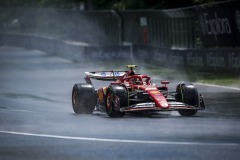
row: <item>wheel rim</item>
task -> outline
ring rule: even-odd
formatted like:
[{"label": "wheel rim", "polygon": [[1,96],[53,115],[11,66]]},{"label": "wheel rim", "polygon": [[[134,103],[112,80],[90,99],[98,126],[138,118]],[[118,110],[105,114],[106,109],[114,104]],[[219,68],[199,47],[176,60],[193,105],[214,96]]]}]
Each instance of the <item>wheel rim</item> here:
[{"label": "wheel rim", "polygon": [[77,98],[76,97],[77,95],[77,91],[74,91],[73,93],[73,97],[72,100],[74,106],[77,102]]},{"label": "wheel rim", "polygon": [[110,113],[111,112],[112,106],[112,97],[111,93],[108,93],[107,98],[107,103],[106,107],[107,105],[107,109]]}]

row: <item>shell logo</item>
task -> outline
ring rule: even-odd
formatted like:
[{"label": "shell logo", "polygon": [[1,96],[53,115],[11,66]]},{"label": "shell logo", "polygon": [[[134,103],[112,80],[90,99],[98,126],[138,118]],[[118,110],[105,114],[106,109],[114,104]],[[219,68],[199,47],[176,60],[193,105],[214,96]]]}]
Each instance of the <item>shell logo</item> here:
[{"label": "shell logo", "polygon": [[160,92],[156,90],[154,91],[150,91],[150,93],[155,94],[159,94]]},{"label": "shell logo", "polygon": [[98,92],[98,98],[100,102],[101,100],[101,103],[104,99],[104,95],[106,95],[107,89],[106,87],[99,89]]},{"label": "shell logo", "polygon": [[99,89],[98,92],[98,97],[99,101],[103,101],[103,93],[102,89]]}]

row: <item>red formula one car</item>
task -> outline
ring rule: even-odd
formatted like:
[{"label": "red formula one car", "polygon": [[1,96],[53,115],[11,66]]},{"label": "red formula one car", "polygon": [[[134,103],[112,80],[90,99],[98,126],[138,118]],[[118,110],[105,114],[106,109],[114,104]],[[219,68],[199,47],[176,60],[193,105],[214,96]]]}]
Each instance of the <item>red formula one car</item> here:
[{"label": "red formula one car", "polygon": [[[204,101],[202,96],[198,92],[195,86],[188,82],[180,82],[176,87],[176,91],[172,92],[168,92],[168,87],[169,81],[161,81],[162,85],[158,86],[151,82],[151,78],[149,76],[135,73],[133,69],[138,66],[134,65],[128,65],[129,71],[108,71],[86,72],[86,83],[75,84],[73,88],[72,95],[72,104],[74,112],[78,114],[85,113],[92,113],[94,109],[100,110],[104,110],[111,117],[120,117],[124,116],[128,112],[142,112],[150,114],[154,112],[167,111],[178,111],[180,115],[185,116],[192,116],[196,114],[198,110],[202,110],[205,109]],[[92,83],[91,79],[106,81],[112,81],[109,86],[97,89],[95,89]]]}]

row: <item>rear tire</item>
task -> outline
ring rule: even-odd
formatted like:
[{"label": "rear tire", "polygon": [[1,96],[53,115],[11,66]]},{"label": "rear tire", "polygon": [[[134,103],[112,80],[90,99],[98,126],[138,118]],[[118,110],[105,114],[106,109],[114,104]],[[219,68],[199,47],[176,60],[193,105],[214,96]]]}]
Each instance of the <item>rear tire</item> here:
[{"label": "rear tire", "polygon": [[176,100],[180,102],[182,102],[191,106],[195,106],[196,107],[196,111],[195,109],[182,109],[178,110],[179,114],[182,116],[193,116],[197,113],[197,109],[199,104],[199,97],[198,92],[194,85],[190,84],[192,83],[183,82],[181,84],[180,82],[177,86],[176,92],[177,92],[176,96]]},{"label": "rear tire", "polygon": [[108,87],[107,94],[105,102],[106,111],[109,117],[122,117],[126,114],[125,113],[120,111],[120,107],[124,107],[128,106],[128,93],[125,87],[117,85],[112,85]]},{"label": "rear tire", "polygon": [[93,111],[95,107],[97,102],[95,90],[93,86],[94,85],[86,84],[75,84],[72,91],[72,106],[75,113],[80,114],[91,114]]}]

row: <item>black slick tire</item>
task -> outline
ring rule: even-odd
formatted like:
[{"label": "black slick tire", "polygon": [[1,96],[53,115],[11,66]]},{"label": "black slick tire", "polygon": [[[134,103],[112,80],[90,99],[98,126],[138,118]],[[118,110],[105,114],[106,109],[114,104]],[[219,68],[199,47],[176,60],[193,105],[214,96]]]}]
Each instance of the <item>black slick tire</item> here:
[{"label": "black slick tire", "polygon": [[182,82],[177,85],[176,93],[177,91],[176,97],[175,97],[177,101],[182,102],[191,106],[193,106],[197,108],[195,109],[182,109],[178,110],[179,114],[182,116],[193,116],[197,113],[197,109],[199,104],[199,97],[197,89],[190,83],[186,82]]},{"label": "black slick tire", "polygon": [[128,93],[125,87],[117,85],[111,85],[108,87],[107,94],[105,102],[105,106],[107,114],[110,117],[122,117],[126,114],[125,113],[120,111],[121,106],[122,107],[126,107],[128,104]]},{"label": "black slick tire", "polygon": [[94,85],[81,83],[79,84],[75,84],[72,91],[72,103],[73,111],[78,114],[91,114],[93,111],[95,107],[97,102],[95,90],[93,86]]}]

